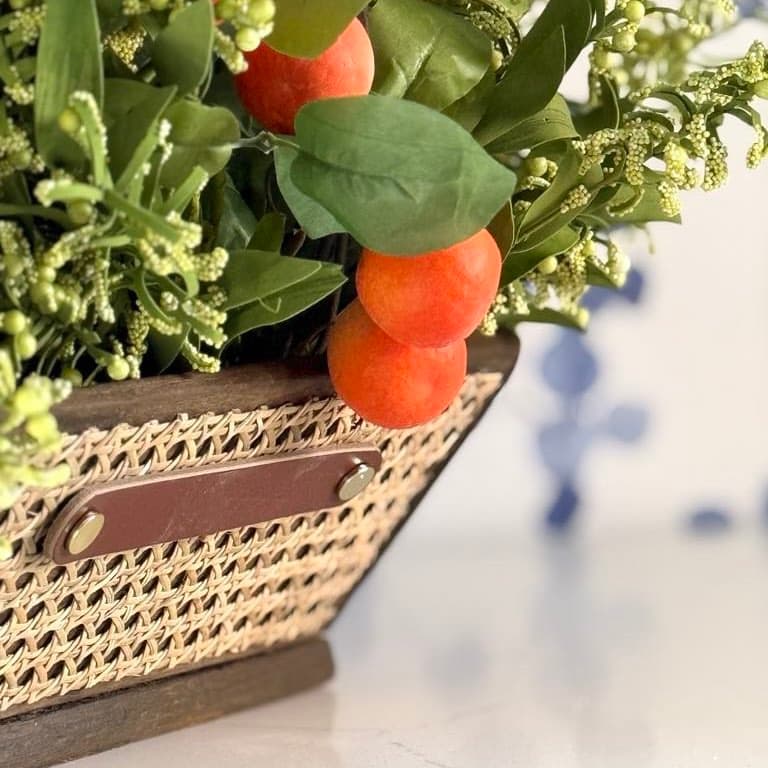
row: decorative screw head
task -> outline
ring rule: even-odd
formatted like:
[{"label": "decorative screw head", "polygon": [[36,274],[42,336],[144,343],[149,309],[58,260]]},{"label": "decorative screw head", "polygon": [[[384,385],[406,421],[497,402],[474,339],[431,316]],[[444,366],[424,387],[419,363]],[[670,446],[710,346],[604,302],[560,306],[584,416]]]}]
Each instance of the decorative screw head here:
[{"label": "decorative screw head", "polygon": [[75,524],[68,535],[66,542],[66,549],[72,555],[79,555],[90,547],[98,537],[104,525],[104,515],[89,509]]},{"label": "decorative screw head", "polygon": [[365,463],[360,463],[341,480],[337,489],[337,493],[340,500],[344,502],[348,501],[360,494],[371,482],[376,473],[376,469]]}]

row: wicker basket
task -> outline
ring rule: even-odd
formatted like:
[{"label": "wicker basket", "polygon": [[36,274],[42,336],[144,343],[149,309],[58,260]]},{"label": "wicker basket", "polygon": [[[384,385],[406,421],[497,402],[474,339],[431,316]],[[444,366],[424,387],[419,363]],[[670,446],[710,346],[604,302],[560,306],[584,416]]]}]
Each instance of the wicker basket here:
[{"label": "wicker basket", "polygon": [[[460,396],[442,417],[425,427],[398,432],[384,430],[362,422],[334,396],[324,372],[282,365],[232,369],[215,376],[190,375],[108,385],[77,393],[57,414],[68,435],[59,457],[71,467],[71,481],[55,491],[29,491],[0,522],[0,531],[14,543],[14,558],[0,566],[0,720],[57,703],[216,663],[233,656],[260,653],[316,635],[330,622],[462,438],[482,414],[513,367],[518,351],[517,339],[512,337],[472,342],[470,373]],[[115,481],[261,458],[356,445],[378,446],[382,465],[367,489],[347,503],[202,536],[59,564],[44,554],[44,542],[63,506],[79,492]]]}]

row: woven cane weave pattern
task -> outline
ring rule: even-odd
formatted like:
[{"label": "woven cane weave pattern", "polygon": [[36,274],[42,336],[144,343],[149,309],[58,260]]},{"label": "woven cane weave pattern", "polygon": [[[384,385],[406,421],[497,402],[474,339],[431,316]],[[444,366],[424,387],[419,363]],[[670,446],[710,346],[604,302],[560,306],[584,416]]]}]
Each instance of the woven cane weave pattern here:
[{"label": "woven cane weave pattern", "polygon": [[[263,649],[317,633],[334,617],[342,599],[360,579],[408,511],[410,502],[429,482],[433,469],[449,452],[502,382],[499,374],[470,375],[459,398],[440,419],[423,428],[392,433],[361,422],[336,398],[251,411],[178,418],[168,423],[151,422],[137,427],[122,425],[108,431],[92,430],[67,438],[61,457],[72,467],[72,481],[56,492],[27,492],[0,524],[0,531],[15,543],[16,556],[0,566],[0,713],[27,706],[47,698],[254,649]],[[42,539],[55,509],[84,487],[120,478],[312,448],[362,442],[378,443],[384,457],[381,472],[364,492],[343,507],[289,517],[228,532],[59,566],[41,554]]]}]

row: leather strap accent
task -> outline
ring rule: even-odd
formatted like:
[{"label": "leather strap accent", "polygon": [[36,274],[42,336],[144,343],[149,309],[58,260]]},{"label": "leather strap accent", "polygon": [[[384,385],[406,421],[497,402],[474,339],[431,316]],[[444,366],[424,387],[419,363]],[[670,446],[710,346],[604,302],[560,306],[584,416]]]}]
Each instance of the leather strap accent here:
[{"label": "leather strap accent", "polygon": [[[53,522],[45,541],[45,553],[57,563],[64,564],[100,555],[112,554],[182,539],[202,536],[303,513],[335,507],[341,504],[337,491],[340,481],[362,462],[379,470],[382,456],[376,446],[360,445],[310,451],[164,473],[117,481],[85,489],[72,498]],[[68,541],[71,533],[89,512],[103,516],[103,526],[93,542],[77,555],[69,552]]]}]

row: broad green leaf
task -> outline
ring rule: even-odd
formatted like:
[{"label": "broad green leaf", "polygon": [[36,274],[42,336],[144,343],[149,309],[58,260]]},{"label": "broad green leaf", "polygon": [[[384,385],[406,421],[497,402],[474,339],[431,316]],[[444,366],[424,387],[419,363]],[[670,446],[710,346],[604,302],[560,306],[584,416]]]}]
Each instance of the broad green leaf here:
[{"label": "broad green leaf", "polygon": [[177,86],[180,95],[194,93],[205,80],[212,64],[214,33],[214,22],[213,5],[210,0],[198,0],[176,12],[172,19],[155,39],[152,49],[152,61],[156,70],[158,83]]},{"label": "broad green leaf", "polygon": [[226,330],[230,341],[250,330],[283,322],[299,314],[336,291],[346,280],[340,266],[322,262],[318,271],[310,277],[292,285],[264,300],[254,302],[230,313],[226,326]]},{"label": "broad green leaf", "polygon": [[285,229],[285,216],[276,212],[271,212],[266,214],[257,222],[248,246],[249,249],[276,252],[280,252],[284,237]]},{"label": "broad green leaf", "polygon": [[481,144],[488,144],[507,133],[527,117],[537,113],[549,103],[556,93],[566,72],[565,58],[566,54],[564,29],[559,27],[553,30],[542,46],[549,54],[542,58],[539,51],[528,53],[524,50],[515,55],[505,75],[495,88],[486,112],[473,133]]},{"label": "broad green leaf", "polygon": [[[574,117],[574,123],[583,136],[605,128],[618,128],[621,122],[622,112],[615,83],[610,77],[599,76],[601,99],[598,106],[582,114],[576,113]],[[627,112],[632,109],[628,107]]]},{"label": "broad green leaf", "polygon": [[511,201],[507,201],[489,224],[487,228],[498,246],[503,260],[507,257],[515,241],[515,224]]},{"label": "broad green leaf", "polygon": [[321,203],[360,244],[382,252],[403,255],[421,253],[455,244],[485,227],[511,195],[517,182],[514,174],[490,157],[465,130],[447,117],[417,103],[384,96],[369,96],[319,101],[306,105],[296,118],[296,138],[302,148],[291,169],[291,179],[301,191]]},{"label": "broad green leaf", "polygon": [[[120,176],[141,144],[156,128],[160,119],[175,95],[176,90],[174,86],[162,88],[143,84],[143,98],[130,105],[126,111],[113,121],[108,132],[108,144],[110,152],[110,169],[115,180]],[[124,81],[108,81],[107,94],[115,87],[115,83]],[[123,88],[117,85],[117,90],[121,92],[128,90],[137,95],[139,90]],[[116,97],[112,94],[107,101],[110,102]]]},{"label": "broad green leaf", "polygon": [[276,175],[281,194],[299,224],[307,235],[313,239],[319,239],[331,234],[344,232],[345,228],[331,213],[318,202],[301,191],[293,181],[291,170],[299,154],[296,149],[286,146],[278,146],[274,154]]},{"label": "broad green leaf", "polygon": [[228,296],[224,308],[229,310],[244,306],[258,300],[263,301],[310,277],[321,268],[322,262],[285,256],[278,253],[253,250],[231,251],[227,266],[219,283]]},{"label": "broad green leaf", "polygon": [[495,154],[517,152],[523,149],[532,149],[550,142],[577,138],[579,135],[572,121],[570,111],[566,102],[558,93],[549,104],[541,111],[521,121],[508,133],[486,146],[488,151]]},{"label": "broad green leaf", "polygon": [[559,256],[574,247],[579,242],[579,233],[569,226],[565,226],[545,240],[534,247],[526,249],[514,248],[505,261],[503,267],[501,284],[506,285],[528,273],[549,256]]},{"label": "broad green leaf", "polygon": [[103,100],[103,76],[99,22],[94,0],[56,0],[47,4],[37,51],[37,76],[35,84],[35,129],[37,150],[48,165],[76,166],[83,161],[83,153],[74,141],[60,130],[57,123],[58,117],[66,107],[70,95],[75,91],[89,91],[101,108]]},{"label": "broad green leaf", "polygon": [[596,188],[602,180],[602,172],[599,165],[592,166],[583,177],[579,173],[582,160],[581,155],[571,148],[559,161],[559,169],[550,187],[536,199],[524,215],[520,228],[520,243],[518,249],[530,248],[542,242],[563,228],[589,207],[592,201],[592,196],[587,205],[569,209],[564,212],[560,210],[570,192],[579,185],[584,185],[590,190]]},{"label": "broad green leaf", "polygon": [[367,4],[367,0],[277,0],[274,29],[267,39],[269,46],[294,57],[313,58],[317,56],[333,44],[340,34]]},{"label": "broad green leaf", "polygon": [[610,203],[606,219],[613,224],[641,224],[653,222],[681,223],[680,215],[671,216],[662,209],[661,198],[657,182],[647,181],[643,187],[643,195],[638,203],[629,209],[626,213],[617,215],[614,211],[621,208],[627,202],[632,199],[635,193],[631,187],[626,186],[619,190]]},{"label": "broad green leaf", "polygon": [[158,373],[163,373],[176,360],[189,333],[189,326],[182,333],[172,336],[163,335],[151,328],[148,336],[149,358],[151,360],[153,372]]},{"label": "broad green leaf", "polygon": [[483,78],[490,66],[492,47],[489,38],[473,26],[467,18],[458,15],[445,8],[420,0],[380,0],[369,13],[368,27],[375,53],[376,69],[373,90],[378,93],[414,100],[441,111],[463,97]]},{"label": "broad green leaf", "polygon": [[[250,208],[244,200],[228,175],[223,173],[224,183],[215,190],[220,195],[219,209],[220,215],[215,223],[216,227],[215,244],[231,251],[245,248],[249,243],[257,227],[257,220]],[[220,184],[218,176],[215,183]]]},{"label": "broad green leaf", "polygon": [[219,107],[210,107],[191,100],[174,102],[164,115],[171,122],[172,128],[169,138],[174,147],[171,156],[163,168],[161,176],[161,185],[168,187],[175,187],[185,178],[192,167],[200,165],[211,177],[222,170],[228,163],[232,150],[232,143],[240,139],[240,128],[236,119],[229,110]]},{"label": "broad green leaf", "polygon": [[543,309],[531,309],[530,314],[514,316],[505,321],[502,321],[502,325],[513,328],[520,323],[528,322],[550,324],[558,325],[580,331],[584,331],[583,327],[579,325],[575,318],[571,315],[553,309],[545,308]]},{"label": "broad green leaf", "polygon": [[462,98],[454,103],[444,110],[445,114],[454,120],[466,130],[472,132],[481,120],[487,109],[489,101],[493,93],[496,80],[495,73],[489,70],[479,83]]},{"label": "broad green leaf", "polygon": [[594,8],[589,0],[550,0],[547,5],[520,44],[504,76],[497,86],[487,112],[475,133],[481,143],[487,144],[511,130],[517,123],[543,109],[555,95],[563,78],[587,43],[594,18]]}]

